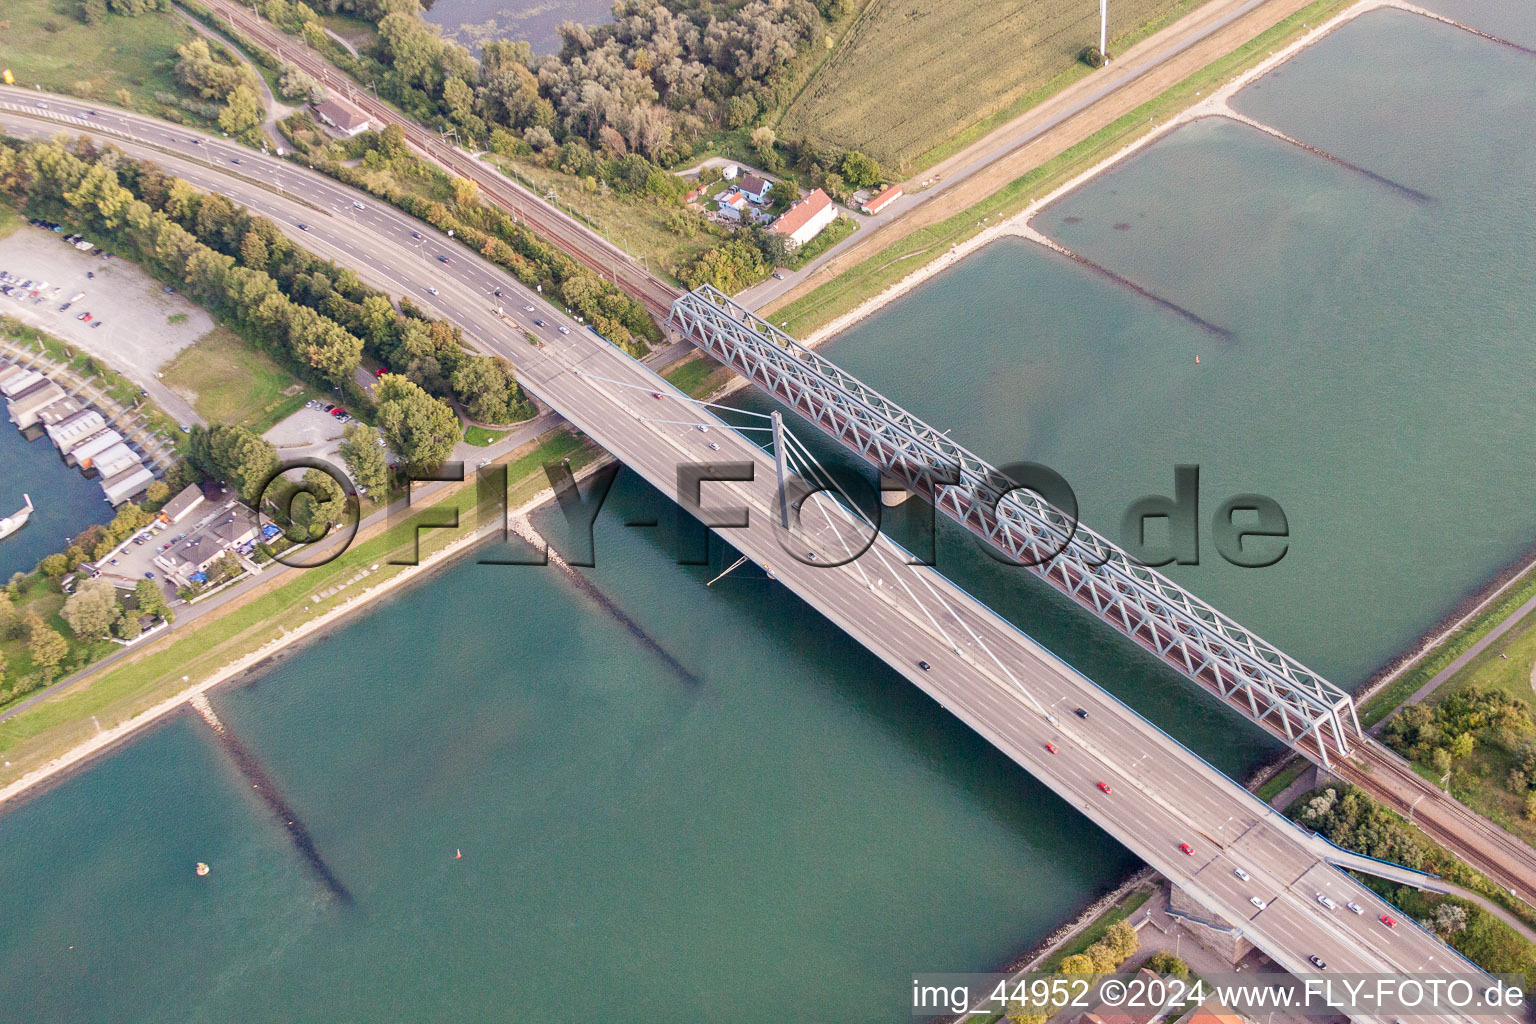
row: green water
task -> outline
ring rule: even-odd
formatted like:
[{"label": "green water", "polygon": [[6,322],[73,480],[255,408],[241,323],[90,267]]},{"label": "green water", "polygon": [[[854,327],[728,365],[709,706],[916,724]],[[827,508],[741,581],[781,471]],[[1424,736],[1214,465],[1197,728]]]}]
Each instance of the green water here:
[{"label": "green water", "polygon": [[79,471],[65,466],[57,450],[45,437],[29,443],[8,421],[0,420],[0,516],[8,516],[24,505],[24,493],[31,496],[35,509],[26,526],[0,543],[0,584],[18,571],[30,572],[45,555],[65,549],[70,539],[92,524],[109,521],[113,512],[104,500],[99,483],[85,478]]},{"label": "green water", "polygon": [[[1531,396],[1536,269],[1536,140],[1525,127],[1536,104],[1536,59],[1408,14],[1381,11],[1351,23],[1238,97],[1241,112],[1431,197],[1426,204],[1235,122],[1207,119],[1184,128],[1044,211],[1034,225],[1077,252],[1234,333],[1224,342],[1084,267],[1021,240],[992,245],[829,345],[826,354],[991,459],[1043,461],[1063,474],[1078,492],[1084,520],[1118,539],[1123,511],[1142,494],[1171,494],[1176,463],[1202,467],[1201,564],[1165,570],[1210,601],[1343,685],[1358,683],[1536,541],[1536,481],[1527,468],[1536,412]],[[1209,536],[1209,517],[1226,497],[1251,490],[1276,498],[1289,515],[1292,537],[1287,557],[1272,568],[1242,570],[1220,559]],[[1050,618],[1020,581],[1019,615],[1028,629],[1057,646]]]},{"label": "green water", "polygon": [[[330,901],[197,719],[184,716],[0,820],[1,1018],[8,1020],[581,1020],[615,1012],[632,1020],[699,1020],[707,1007],[735,1020],[887,1020],[901,1013],[911,969],[989,965],[1028,946],[1132,865],[1124,850],[762,574],[742,573],[705,590],[711,570],[677,566],[669,538],[619,525],[660,511],[663,499],[625,474],[599,526],[596,583],[699,682],[689,684],[552,569],[462,564],[286,661],[252,685],[215,694],[214,707],[259,757],[356,903],[348,909]],[[196,860],[213,865],[208,879],[193,877]]]},{"label": "green water", "polygon": [[[705,590],[715,568],[677,566],[666,500],[624,474],[599,522],[593,582],[682,672],[553,569],[459,565],[285,660],[251,684],[215,693],[213,703],[297,812],[353,903],[333,901],[199,719],[183,715],[0,818],[0,1021],[593,1020],[877,1021],[904,1017],[909,971],[987,969],[1030,945],[1131,866],[1124,851],[775,584],[746,569]],[[1020,242],[993,245],[836,343],[829,354],[989,457],[1048,461],[1076,485],[1089,521],[1112,528],[1135,496],[1170,489],[1176,461],[1203,465],[1206,514],[1228,493],[1253,489],[1275,496],[1292,516],[1293,550],[1275,569],[1235,570],[1203,542],[1204,563],[1175,575],[1342,682],[1355,682],[1536,538],[1536,485],[1523,470],[1530,432],[1531,282],[1536,276],[1529,132],[1509,132],[1536,98],[1536,62],[1492,44],[1397,15],[1371,15],[1242,96],[1242,110],[1433,197],[1422,205],[1351,172],[1228,123],[1205,122],[1186,129],[1045,213],[1038,225],[1074,248],[1234,332],[1222,343],[1086,270]],[[1239,773],[1274,746],[1019,572],[988,562],[953,530],[941,532],[940,566],[1225,770]],[[662,528],[625,527],[657,515]]]}]

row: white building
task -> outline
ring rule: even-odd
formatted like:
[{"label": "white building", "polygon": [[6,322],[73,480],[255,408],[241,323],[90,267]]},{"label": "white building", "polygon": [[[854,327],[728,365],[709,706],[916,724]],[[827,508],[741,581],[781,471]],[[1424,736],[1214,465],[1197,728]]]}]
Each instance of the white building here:
[{"label": "white building", "polygon": [[797,247],[806,244],[837,218],[837,209],[824,191],[817,189],[804,198],[796,202],[767,229],[771,232],[787,236]]},{"label": "white building", "polygon": [[314,105],[313,109],[320,119],[347,137],[353,137],[372,128],[371,119],[361,110],[349,102],[338,97],[334,97]]}]

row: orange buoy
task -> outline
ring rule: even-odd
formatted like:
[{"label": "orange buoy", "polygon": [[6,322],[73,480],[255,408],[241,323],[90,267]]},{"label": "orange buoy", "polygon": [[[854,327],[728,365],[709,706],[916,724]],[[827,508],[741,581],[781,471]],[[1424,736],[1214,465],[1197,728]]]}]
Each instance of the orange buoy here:
[{"label": "orange buoy", "polygon": [[198,877],[203,877],[208,875],[211,869],[205,862],[198,862],[196,865],[195,872]]},{"label": "orange buoy", "polygon": [[462,859],[462,854],[460,850],[456,848],[456,855],[455,859]]},{"label": "orange buoy", "polygon": [[1195,358],[1195,362],[1197,365],[1200,363],[1200,359],[1198,355]]}]

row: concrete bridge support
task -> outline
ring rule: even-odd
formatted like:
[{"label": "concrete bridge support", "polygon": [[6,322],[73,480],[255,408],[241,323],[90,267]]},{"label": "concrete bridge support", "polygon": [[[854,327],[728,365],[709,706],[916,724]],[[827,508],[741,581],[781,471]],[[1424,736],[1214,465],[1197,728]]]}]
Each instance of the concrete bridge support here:
[{"label": "concrete bridge support", "polygon": [[904,503],[913,496],[911,491],[904,489],[903,484],[893,477],[882,474],[880,481],[881,495],[881,504],[886,507],[896,507]]},{"label": "concrete bridge support", "polygon": [[1167,913],[1181,922],[1201,946],[1235,965],[1256,947],[1232,925],[1205,907],[1180,887],[1171,883]]}]

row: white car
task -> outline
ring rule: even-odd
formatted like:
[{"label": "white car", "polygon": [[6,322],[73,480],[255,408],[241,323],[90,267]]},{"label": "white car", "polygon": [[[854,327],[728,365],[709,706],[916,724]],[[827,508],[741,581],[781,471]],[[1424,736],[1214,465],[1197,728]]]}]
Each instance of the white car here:
[{"label": "white car", "polygon": [[568,328],[564,326],[558,326],[558,332],[564,335],[568,335],[570,332]]},{"label": "white car", "polygon": [[1265,902],[1257,897],[1250,897],[1250,903],[1260,910],[1264,910],[1267,905]]},{"label": "white car", "polygon": [[525,304],[523,307],[525,311],[530,312],[535,312],[535,306],[531,304]]},{"label": "white car", "polygon": [[1338,904],[1330,898],[1324,894],[1318,893],[1315,897],[1318,903],[1330,910],[1337,910]]},{"label": "white car", "polygon": [[1363,915],[1364,912],[1362,907],[1358,903],[1351,901],[1345,904],[1349,910],[1357,915]]},{"label": "white car", "polygon": [[1234,868],[1233,874],[1244,881],[1250,881],[1250,875],[1244,870],[1240,868]]},{"label": "white car", "polygon": [[429,286],[427,289],[428,293],[435,296],[439,294],[439,292],[437,288]]}]

